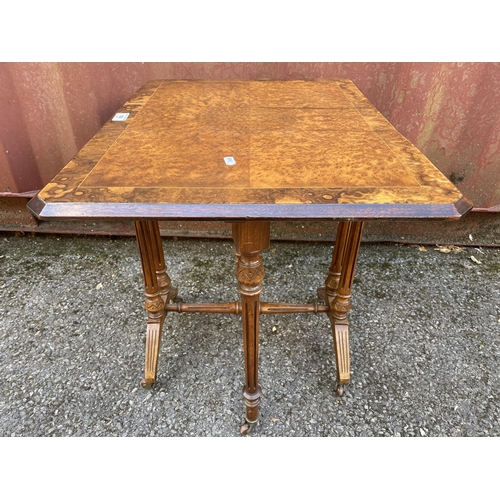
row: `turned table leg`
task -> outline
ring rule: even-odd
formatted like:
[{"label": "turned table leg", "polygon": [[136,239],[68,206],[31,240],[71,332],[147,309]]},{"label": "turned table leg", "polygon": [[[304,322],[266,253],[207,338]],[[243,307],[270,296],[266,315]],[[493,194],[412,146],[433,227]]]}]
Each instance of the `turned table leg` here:
[{"label": "turned table leg", "polygon": [[332,325],[337,371],[337,395],[343,396],[345,385],[350,381],[350,374],[349,333],[348,326],[348,313],[351,307],[351,291],[364,222],[340,222],[338,227],[336,240],[328,276],[325,282],[325,287],[319,292],[330,308],[328,315]]},{"label": "turned table leg", "polygon": [[156,381],[158,358],[163,324],[166,313],[164,306],[176,298],[177,290],[171,284],[165,263],[158,223],[154,221],[135,221],[136,235],[140,254],[145,285],[145,308],[148,316],[146,338],[145,369],[145,376],[141,383],[144,388],[150,388]]},{"label": "turned table leg", "polygon": [[238,289],[241,295],[245,372],[245,384],[243,388],[243,399],[246,409],[245,421],[240,428],[241,434],[246,434],[251,431],[258,419],[261,396],[261,390],[258,384],[258,352],[260,305],[260,294],[263,288],[262,283],[264,276],[264,266],[259,252],[268,248],[270,243],[270,223],[263,221],[250,221],[241,223],[233,223],[232,230],[236,251],[237,258],[236,275],[238,283]]}]

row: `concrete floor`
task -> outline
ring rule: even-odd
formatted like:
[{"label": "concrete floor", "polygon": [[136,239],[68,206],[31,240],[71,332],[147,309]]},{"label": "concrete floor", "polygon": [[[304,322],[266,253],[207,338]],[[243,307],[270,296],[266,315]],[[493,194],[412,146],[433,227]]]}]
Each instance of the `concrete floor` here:
[{"label": "concrete floor", "polygon": [[[170,314],[166,319],[156,386],[148,391],[138,385],[143,375],[145,316],[143,307],[141,267],[134,238],[94,236],[18,235],[0,232],[0,436],[238,436],[244,410],[240,392],[244,379],[240,317],[202,314]],[[330,326],[326,315],[268,315],[261,318],[260,357],[261,417],[251,436],[500,436],[500,248],[426,246],[364,243],[361,248],[354,286],[351,325],[351,381],[343,398],[335,397],[335,364]],[[225,240],[164,238],[163,244],[171,278],[185,302],[232,301],[237,299],[232,242]],[[271,250],[263,254],[266,271],[262,299],[267,301],[314,302],[317,288],[324,283],[331,256],[331,243],[272,242]]]}]

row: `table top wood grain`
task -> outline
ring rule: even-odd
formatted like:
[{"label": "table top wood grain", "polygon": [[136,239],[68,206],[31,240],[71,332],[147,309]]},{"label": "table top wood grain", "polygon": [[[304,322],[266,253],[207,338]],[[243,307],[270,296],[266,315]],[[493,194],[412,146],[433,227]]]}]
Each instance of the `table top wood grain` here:
[{"label": "table top wood grain", "polygon": [[275,219],[458,218],[473,207],[449,180],[413,145],[394,128],[350,80],[280,81],[183,81],[149,81],[118,112],[129,114],[125,121],[108,121],[68,164],[29,204],[30,210],[41,219],[64,218],[189,219]]}]

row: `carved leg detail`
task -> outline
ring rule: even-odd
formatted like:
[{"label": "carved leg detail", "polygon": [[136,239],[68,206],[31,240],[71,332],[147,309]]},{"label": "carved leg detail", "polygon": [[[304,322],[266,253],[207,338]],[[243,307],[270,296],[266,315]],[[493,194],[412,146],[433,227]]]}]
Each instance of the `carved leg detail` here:
[{"label": "carved leg detail", "polygon": [[145,306],[148,316],[146,336],[145,367],[145,376],[141,383],[144,388],[150,388],[156,381],[158,359],[162,332],[162,328],[166,313],[164,305],[174,299],[177,293],[171,285],[164,259],[159,227],[157,221],[137,221],[135,225],[145,284]]},{"label": "carved leg detail", "polygon": [[233,223],[233,238],[235,243],[237,259],[236,274],[238,282],[238,289],[241,295],[244,351],[245,365],[245,384],[243,388],[243,399],[246,409],[245,423],[240,427],[241,434],[248,434],[258,419],[261,396],[261,391],[258,381],[258,352],[260,305],[260,294],[263,288],[262,283],[264,276],[264,267],[259,251],[269,248],[270,228],[270,222],[251,221],[253,222]]},{"label": "carved leg detail", "polygon": [[158,222],[153,221],[146,222],[150,237],[152,256],[152,265],[154,265],[159,292],[164,302],[168,303],[176,298],[177,294],[177,289],[171,286],[171,280],[167,273],[167,268],[165,263],[161,237]]},{"label": "carved leg detail", "polygon": [[338,324],[334,324],[333,328],[334,332],[334,342],[337,367],[337,395],[342,396],[344,391],[344,386],[349,382],[350,376],[350,365],[349,342],[348,325]]},{"label": "carved leg detail", "polygon": [[329,315],[332,327],[337,369],[337,395],[342,396],[344,392],[344,388],[350,379],[350,360],[349,347],[348,316],[351,306],[351,292],[355,269],[364,222],[340,222],[338,228],[336,241],[328,276],[325,283],[325,296],[330,308]]},{"label": "carved leg detail", "polygon": [[157,369],[157,362],[159,354],[159,349],[161,341],[161,327],[160,323],[147,323],[146,342],[145,369],[145,377],[141,382],[142,388],[150,388],[154,383],[156,379]]}]

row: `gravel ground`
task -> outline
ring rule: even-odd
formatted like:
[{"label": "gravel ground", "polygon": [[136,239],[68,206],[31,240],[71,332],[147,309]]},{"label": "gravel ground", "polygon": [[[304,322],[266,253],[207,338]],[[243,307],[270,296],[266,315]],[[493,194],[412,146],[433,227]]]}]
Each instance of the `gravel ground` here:
[{"label": "gravel ground", "polygon": [[[244,411],[241,394],[244,375],[240,317],[202,314],[170,314],[166,320],[158,370],[159,381],[151,391],[139,386],[143,373],[146,316],[143,307],[141,267],[134,238],[37,235],[32,237],[0,232],[0,436],[237,436]],[[343,398],[335,397],[335,365],[330,327],[326,315],[268,315],[261,318],[260,358],[261,416],[252,436],[500,436],[500,248],[447,248],[362,244],[356,273],[351,320],[351,381]],[[171,278],[185,302],[232,301],[237,299],[232,242],[225,240],[162,240]],[[317,287],[323,284],[331,257],[331,244],[272,242],[271,250],[263,254],[266,271],[262,299],[267,301],[314,302]]]}]

